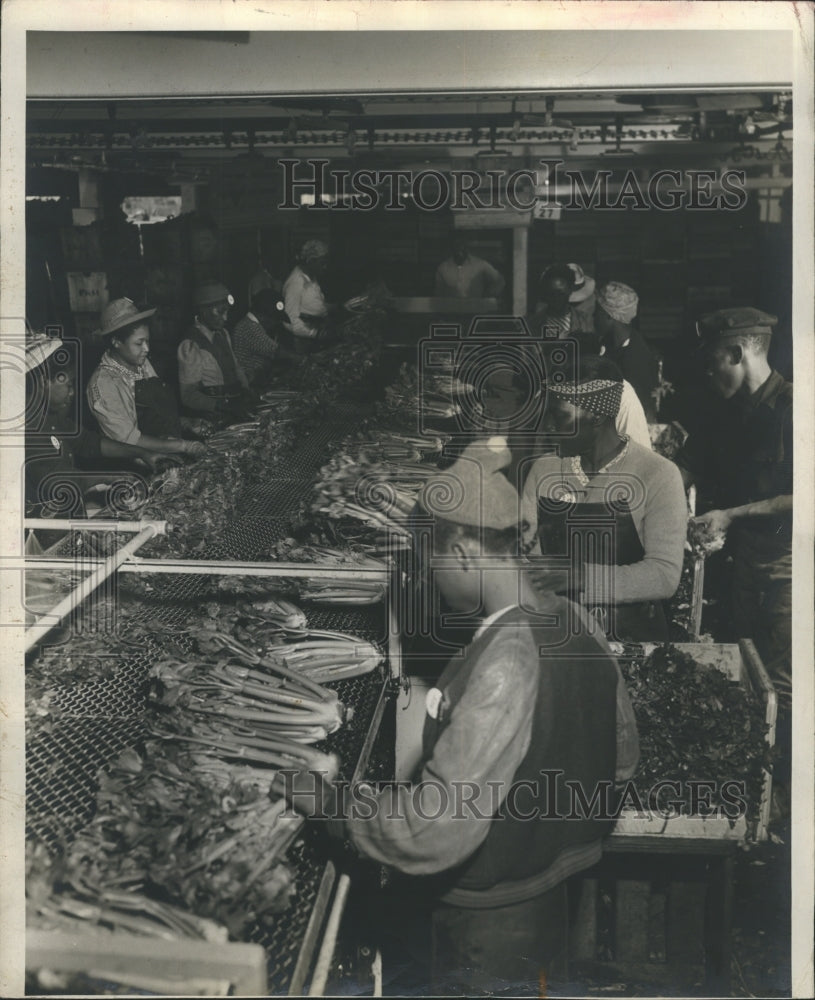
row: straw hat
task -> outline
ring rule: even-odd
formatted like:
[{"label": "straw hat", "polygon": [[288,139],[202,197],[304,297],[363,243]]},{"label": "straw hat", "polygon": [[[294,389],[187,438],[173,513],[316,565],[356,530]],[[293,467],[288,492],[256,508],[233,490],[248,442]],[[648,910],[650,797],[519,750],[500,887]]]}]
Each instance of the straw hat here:
[{"label": "straw hat", "polygon": [[156,308],[141,310],[128,298],[120,298],[110,302],[103,310],[101,314],[101,327],[95,331],[95,337],[104,338],[118,331],[134,325],[154,315]]}]

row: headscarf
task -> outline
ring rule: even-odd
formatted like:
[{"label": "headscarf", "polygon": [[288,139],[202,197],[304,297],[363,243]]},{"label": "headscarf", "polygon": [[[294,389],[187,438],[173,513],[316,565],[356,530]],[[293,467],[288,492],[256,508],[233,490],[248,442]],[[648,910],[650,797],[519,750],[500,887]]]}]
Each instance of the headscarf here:
[{"label": "headscarf", "polygon": [[637,313],[638,297],[634,290],[621,282],[609,281],[596,292],[596,303],[613,319],[624,324],[631,323]]},{"label": "headscarf", "polygon": [[548,382],[544,385],[548,392],[598,415],[616,419],[620,408],[623,389],[623,381],[610,379],[593,379],[585,381],[560,383]]}]

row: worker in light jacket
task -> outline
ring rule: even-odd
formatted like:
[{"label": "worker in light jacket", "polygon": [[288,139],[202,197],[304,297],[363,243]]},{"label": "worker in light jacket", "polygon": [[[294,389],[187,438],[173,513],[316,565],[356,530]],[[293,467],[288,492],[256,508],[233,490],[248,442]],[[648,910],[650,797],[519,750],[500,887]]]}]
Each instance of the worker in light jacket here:
[{"label": "worker in light jacket", "polygon": [[188,415],[214,417],[220,415],[241,417],[251,401],[248,392],[248,380],[235,355],[226,325],[229,308],[235,301],[222,283],[211,283],[196,287],[193,298],[196,313],[194,323],[178,347],[179,380],[181,401]]},{"label": "worker in light jacket", "polygon": [[543,555],[563,560],[562,568],[552,565],[544,580],[547,586],[585,604],[611,639],[635,641],[668,641],[667,623],[662,603],[674,594],[680,582],[687,529],[687,505],[681,474],[672,462],[619,433],[616,423],[623,391],[623,378],[617,366],[603,357],[581,357],[575,379],[548,383],[544,428],[555,453],[534,460],[525,479],[522,504],[530,543],[538,545]]},{"label": "worker in light jacket", "polygon": [[[610,808],[573,809],[566,781],[590,798],[597,790],[608,807],[616,782],[631,778],[639,758],[636,724],[622,677],[603,637],[570,601],[533,589],[520,556],[519,496],[502,471],[512,459],[503,437],[471,444],[452,467],[427,482],[420,497],[423,508],[434,520],[435,582],[452,608],[464,613],[482,607],[483,621],[467,646],[453,658],[427,696],[422,759],[413,783],[372,790],[315,784],[315,772],[287,774],[284,789],[295,809],[326,820],[330,835],[347,840],[354,851],[411,877],[401,884],[409,899],[424,898],[432,942],[432,995],[535,988],[550,976],[563,949],[566,926],[566,879],[600,860],[602,840],[614,824]],[[416,911],[391,901],[401,920]]]}]

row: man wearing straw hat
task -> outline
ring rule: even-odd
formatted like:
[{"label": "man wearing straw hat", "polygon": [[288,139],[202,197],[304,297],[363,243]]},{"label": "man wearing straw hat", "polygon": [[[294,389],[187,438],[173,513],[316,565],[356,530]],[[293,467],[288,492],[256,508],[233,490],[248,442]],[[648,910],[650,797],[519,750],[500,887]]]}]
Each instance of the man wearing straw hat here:
[{"label": "man wearing straw hat", "polygon": [[602,838],[610,831],[614,818],[602,810],[572,811],[560,794],[566,786],[548,783],[552,774],[577,783],[588,798],[603,787],[613,800],[615,782],[630,779],[639,757],[636,723],[620,672],[607,645],[570,601],[533,589],[520,554],[519,496],[503,472],[512,460],[504,438],[493,438],[469,445],[453,466],[426,482],[420,504],[433,524],[433,574],[448,603],[461,613],[483,608],[483,621],[468,646],[454,657],[427,696],[423,758],[413,783],[372,790],[322,786],[323,798],[315,794],[314,773],[290,774],[284,790],[297,810],[328,820],[329,833],[346,839],[358,853],[415,878],[402,881],[403,897],[387,901],[400,925],[411,917],[428,929],[432,938],[431,979],[435,995],[534,988],[551,977],[564,950],[566,927],[566,879],[600,860]]}]

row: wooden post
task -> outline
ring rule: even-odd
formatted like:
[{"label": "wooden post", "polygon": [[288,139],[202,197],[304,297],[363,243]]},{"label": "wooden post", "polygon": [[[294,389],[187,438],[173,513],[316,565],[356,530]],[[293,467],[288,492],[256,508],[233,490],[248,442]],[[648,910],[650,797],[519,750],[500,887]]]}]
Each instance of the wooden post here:
[{"label": "wooden post", "polygon": [[527,311],[528,230],[528,226],[516,226],[512,228],[513,238],[513,274],[512,305],[513,315],[517,317],[525,316]]}]

